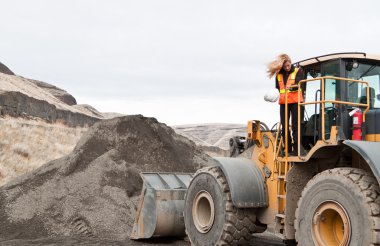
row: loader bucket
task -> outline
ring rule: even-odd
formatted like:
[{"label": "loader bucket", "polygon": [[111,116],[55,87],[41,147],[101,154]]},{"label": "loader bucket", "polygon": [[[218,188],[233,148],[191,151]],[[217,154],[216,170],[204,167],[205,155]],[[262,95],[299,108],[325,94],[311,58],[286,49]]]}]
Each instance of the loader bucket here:
[{"label": "loader bucket", "polygon": [[131,235],[131,239],[144,239],[154,237],[176,236],[180,237],[185,235],[185,228],[183,215],[184,207],[184,201],[185,195],[191,180],[193,178],[193,174],[173,173],[166,173],[146,172],[140,174],[144,182],[142,191],[140,198],[139,207],[137,208],[135,220]]}]

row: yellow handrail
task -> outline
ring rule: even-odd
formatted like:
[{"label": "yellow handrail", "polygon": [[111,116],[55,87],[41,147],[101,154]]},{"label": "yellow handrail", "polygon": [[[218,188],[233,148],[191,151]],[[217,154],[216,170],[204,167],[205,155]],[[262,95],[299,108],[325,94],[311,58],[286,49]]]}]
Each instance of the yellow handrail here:
[{"label": "yellow handrail", "polygon": [[[363,122],[365,122],[365,116],[368,111],[370,106],[369,97],[369,83],[364,81],[346,78],[337,77],[331,76],[320,77],[316,78],[303,80],[299,81],[298,85],[293,85],[288,88],[298,88],[300,91],[302,83],[308,83],[314,81],[321,81],[321,101],[304,102],[300,102],[300,98],[301,94],[298,93],[298,126],[297,132],[298,130],[298,147],[297,151],[298,153],[298,157],[301,158],[300,154],[301,144],[301,136],[300,132],[301,126],[301,106],[315,104],[321,104],[322,130],[322,140],[325,141],[325,103],[330,103],[361,107],[366,107],[366,108],[363,114]],[[325,79],[332,79],[357,83],[361,83],[366,85],[366,97],[367,101],[366,104],[360,103],[355,103],[346,101],[336,100],[325,100]],[[287,146],[288,136],[288,110],[287,93],[287,89],[285,92],[285,131],[286,129],[285,136],[285,163],[287,166],[288,158],[288,150]]]}]

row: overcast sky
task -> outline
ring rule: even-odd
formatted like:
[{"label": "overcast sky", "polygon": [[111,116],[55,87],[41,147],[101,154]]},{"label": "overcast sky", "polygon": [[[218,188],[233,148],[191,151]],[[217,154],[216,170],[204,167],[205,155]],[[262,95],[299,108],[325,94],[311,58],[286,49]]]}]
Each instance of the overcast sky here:
[{"label": "overcast sky", "polygon": [[64,89],[74,96],[80,104],[89,104],[103,112],[116,112],[126,114],[140,114],[155,117],[160,121],[171,125],[197,123],[245,123],[251,119],[261,119],[272,124],[279,119],[278,105],[263,101],[263,94],[274,86],[274,80],[266,77],[266,65],[279,53],[288,53],[294,61],[334,52],[360,51],[379,54],[380,42],[380,0],[344,1],[258,1],[156,0],[146,1],[110,0],[106,1],[84,0],[11,0],[1,1],[0,28],[0,60],[18,75],[47,82]]}]

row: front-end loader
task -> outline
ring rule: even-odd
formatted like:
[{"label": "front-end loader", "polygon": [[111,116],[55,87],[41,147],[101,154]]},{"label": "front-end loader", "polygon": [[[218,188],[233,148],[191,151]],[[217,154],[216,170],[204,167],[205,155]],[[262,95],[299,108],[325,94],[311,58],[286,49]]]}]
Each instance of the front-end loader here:
[{"label": "front-end loader", "polygon": [[[365,245],[380,245],[380,56],[355,53],[339,53],[315,57],[293,64],[303,69],[304,78],[294,89],[306,88],[303,102],[298,101],[298,148],[296,157],[289,155],[288,150],[282,151],[283,142],[287,142],[289,137],[287,131],[283,140],[279,124],[270,129],[258,120],[248,121],[246,141],[251,143],[252,159],[223,157],[215,158],[217,165],[200,169],[194,174],[153,175],[156,181],[146,177],[141,201],[132,235],[134,239],[171,235],[184,236],[184,230],[193,245],[248,245],[253,233],[259,233],[267,230],[282,238],[286,244],[331,246]],[[290,128],[290,122],[286,122],[285,129]],[[151,233],[143,233],[150,227]]]}]

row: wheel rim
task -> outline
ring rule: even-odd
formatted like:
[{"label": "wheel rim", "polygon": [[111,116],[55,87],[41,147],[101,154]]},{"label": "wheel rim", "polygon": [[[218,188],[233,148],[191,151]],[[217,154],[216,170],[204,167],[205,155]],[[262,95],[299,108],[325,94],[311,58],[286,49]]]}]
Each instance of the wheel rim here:
[{"label": "wheel rim", "polygon": [[207,233],[211,228],[213,224],[214,220],[215,213],[214,210],[214,204],[213,200],[211,196],[207,191],[203,190],[199,192],[198,192],[196,196],[195,197],[192,208],[192,213],[194,224],[198,231],[202,233]]},{"label": "wheel rim", "polygon": [[318,206],[313,216],[313,224],[312,229],[313,237],[317,245],[322,246],[347,246],[349,243],[351,232],[350,221],[346,211],[340,204],[334,201],[327,201]]}]

